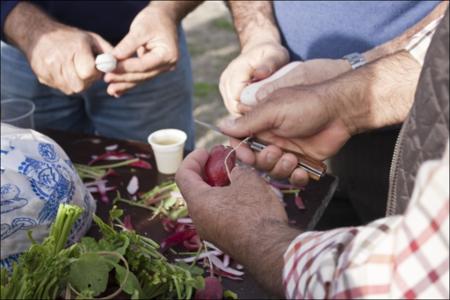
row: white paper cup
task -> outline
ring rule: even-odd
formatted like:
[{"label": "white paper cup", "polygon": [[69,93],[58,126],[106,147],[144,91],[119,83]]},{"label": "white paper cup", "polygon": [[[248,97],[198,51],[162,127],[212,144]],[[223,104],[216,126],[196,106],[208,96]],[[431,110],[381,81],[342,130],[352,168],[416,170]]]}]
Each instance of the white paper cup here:
[{"label": "white paper cup", "polygon": [[153,150],[155,157],[158,171],[163,174],[175,174],[183,159],[183,151],[185,142],[187,138],[186,133],[180,130],[176,129],[163,129],[157,131],[150,134],[148,138],[148,142],[151,146]]}]

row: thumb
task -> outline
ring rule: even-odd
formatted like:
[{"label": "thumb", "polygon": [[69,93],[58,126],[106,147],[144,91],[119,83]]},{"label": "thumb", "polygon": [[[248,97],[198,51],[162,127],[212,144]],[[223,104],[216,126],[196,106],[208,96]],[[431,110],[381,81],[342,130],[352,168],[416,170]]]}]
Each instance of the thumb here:
[{"label": "thumb", "polygon": [[98,75],[95,65],[95,59],[92,47],[88,43],[84,43],[78,52],[76,52],[73,58],[73,62],[75,70],[79,78],[84,81],[89,81],[95,79]]},{"label": "thumb", "polygon": [[130,32],[119,42],[119,44],[112,50],[112,55],[116,57],[118,60],[122,60],[130,57],[136,52],[138,48],[144,44],[144,43],[139,37],[134,34]]},{"label": "thumb", "polygon": [[248,136],[251,136],[270,129],[274,126],[277,107],[274,105],[272,105],[272,101],[268,101],[270,102],[265,102],[253,108],[252,110],[238,118],[228,118],[223,121],[219,124],[219,128],[226,134],[233,137],[240,138]]},{"label": "thumb", "polygon": [[97,34],[92,32],[90,32],[90,34],[92,37],[92,44],[95,54],[110,53],[113,49],[112,45],[107,41]]},{"label": "thumb", "polygon": [[275,66],[272,64],[265,64],[267,65],[262,65],[255,68],[252,74],[252,82],[261,80],[266,78],[270,76],[275,70]]}]

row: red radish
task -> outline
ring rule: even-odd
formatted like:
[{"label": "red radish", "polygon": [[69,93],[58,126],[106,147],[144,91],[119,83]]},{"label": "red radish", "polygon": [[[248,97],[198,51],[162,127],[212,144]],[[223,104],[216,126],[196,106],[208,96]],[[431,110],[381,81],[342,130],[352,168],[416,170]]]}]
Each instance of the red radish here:
[{"label": "red radish", "polygon": [[210,276],[205,278],[205,285],[204,289],[198,290],[197,290],[195,294],[194,299],[223,299],[223,288],[221,283],[217,277],[214,277]]},{"label": "red radish", "polygon": [[[222,145],[215,145],[210,152],[209,157],[204,168],[205,175],[205,179],[208,184],[212,186],[227,186],[230,182],[229,178],[225,164],[225,160],[228,155],[233,149],[230,147],[226,147]],[[231,172],[235,165],[236,157],[235,152],[232,152],[229,156],[226,162],[229,170]]]},{"label": "red radish", "polygon": [[161,244],[161,251],[164,252],[168,249],[174,246],[181,244],[185,241],[190,239],[197,234],[195,230],[191,229],[188,229],[184,231],[180,231],[173,234],[166,238]]}]

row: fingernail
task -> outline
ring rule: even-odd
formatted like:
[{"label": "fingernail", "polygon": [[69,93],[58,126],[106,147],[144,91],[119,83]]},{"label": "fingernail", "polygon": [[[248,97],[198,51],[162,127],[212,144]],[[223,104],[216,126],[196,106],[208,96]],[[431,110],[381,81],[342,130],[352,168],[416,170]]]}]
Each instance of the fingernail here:
[{"label": "fingernail", "polygon": [[233,127],[235,124],[235,119],[231,118],[227,118],[219,122],[219,127]]},{"label": "fingernail", "polygon": [[275,154],[271,152],[268,153],[266,158],[268,163],[272,164],[276,161],[276,157],[277,158]]},{"label": "fingernail", "polygon": [[282,160],[282,167],[283,169],[288,171],[289,170],[291,169],[291,162],[287,160]]}]

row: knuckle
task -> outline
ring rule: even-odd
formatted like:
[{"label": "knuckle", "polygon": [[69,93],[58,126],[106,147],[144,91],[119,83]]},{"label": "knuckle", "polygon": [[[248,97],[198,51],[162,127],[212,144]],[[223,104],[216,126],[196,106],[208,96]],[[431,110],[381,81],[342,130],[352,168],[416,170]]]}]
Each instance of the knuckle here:
[{"label": "knuckle", "polygon": [[84,84],[80,82],[76,82],[72,84],[71,89],[71,90],[73,94],[77,94],[83,91],[84,89]]}]

